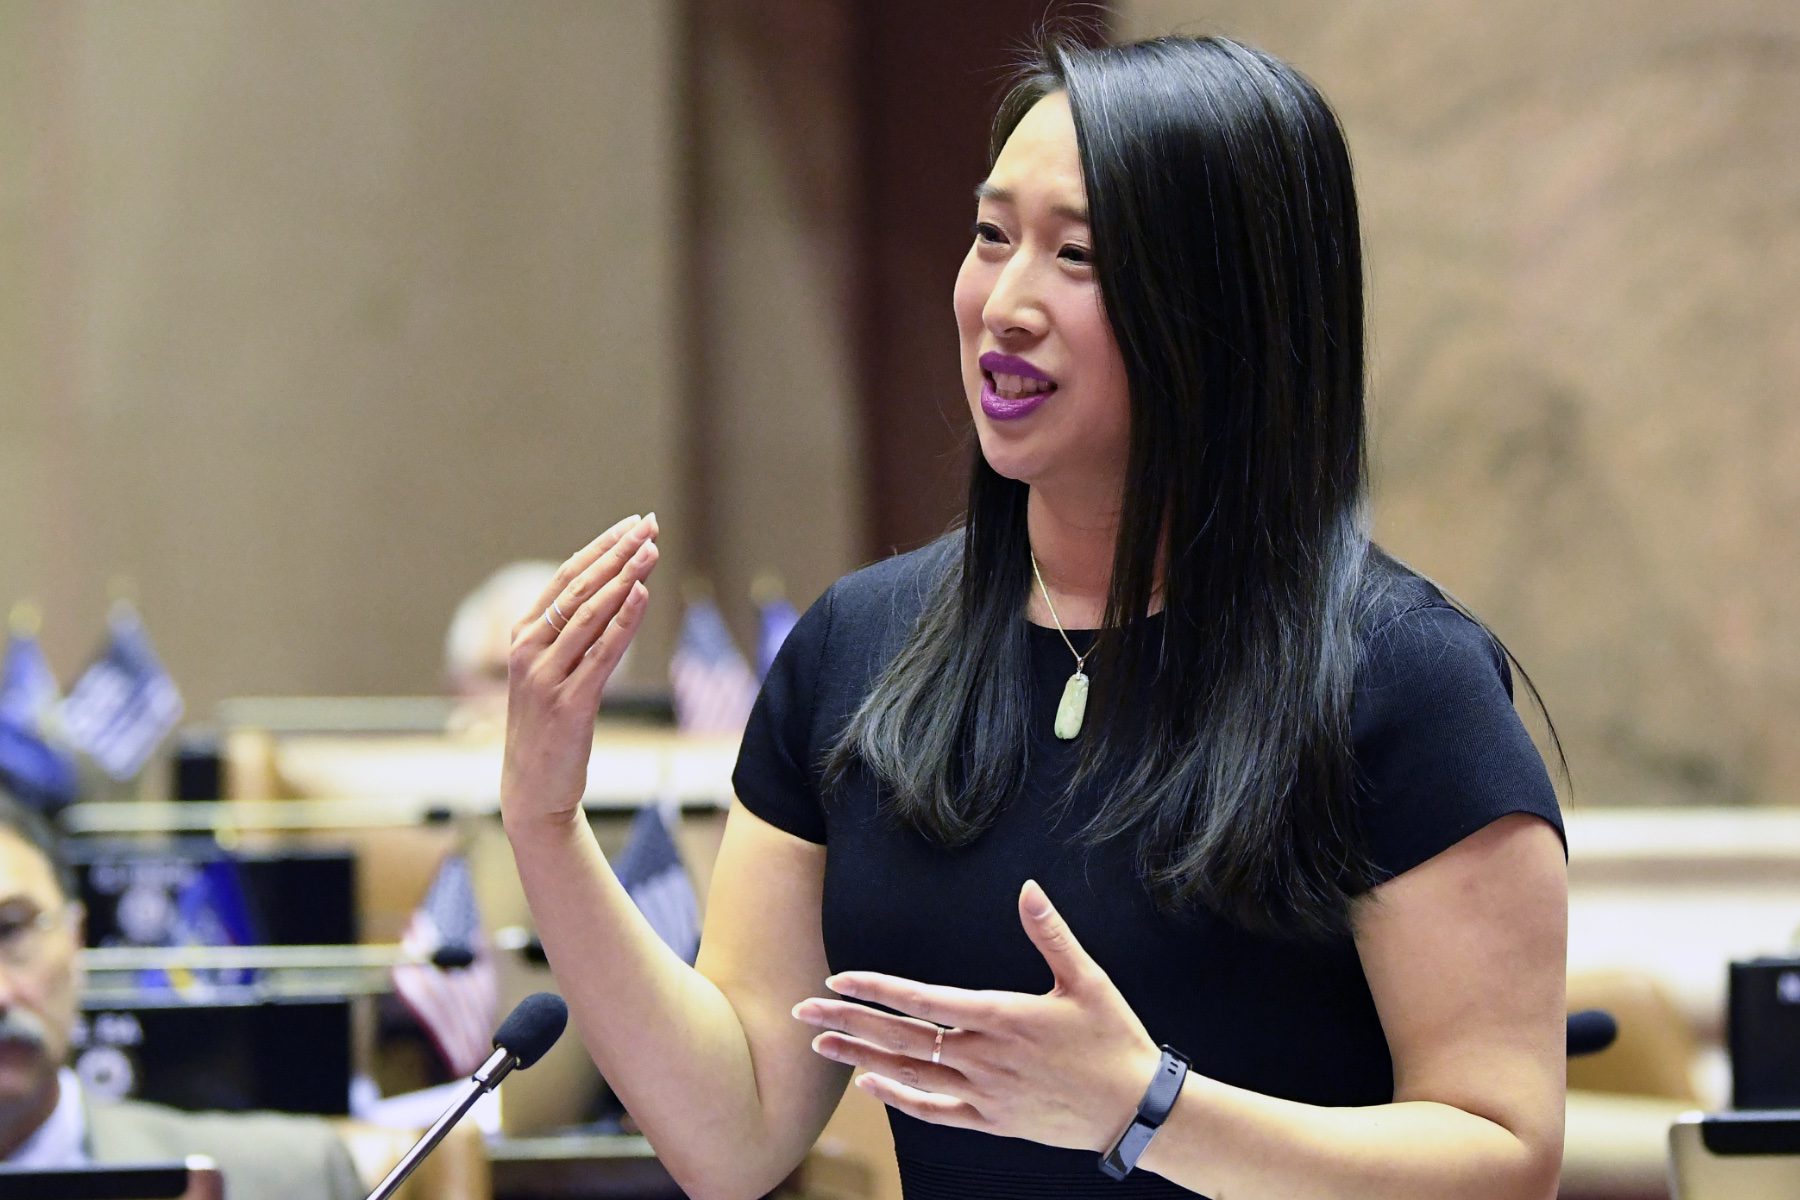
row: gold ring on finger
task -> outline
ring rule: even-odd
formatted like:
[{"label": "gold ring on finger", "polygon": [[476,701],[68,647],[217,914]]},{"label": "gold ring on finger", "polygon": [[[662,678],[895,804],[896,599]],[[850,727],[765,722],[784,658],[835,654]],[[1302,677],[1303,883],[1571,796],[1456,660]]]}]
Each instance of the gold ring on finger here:
[{"label": "gold ring on finger", "polygon": [[937,1030],[930,1061],[935,1065],[940,1064],[944,1036],[946,1029],[940,1025]]}]

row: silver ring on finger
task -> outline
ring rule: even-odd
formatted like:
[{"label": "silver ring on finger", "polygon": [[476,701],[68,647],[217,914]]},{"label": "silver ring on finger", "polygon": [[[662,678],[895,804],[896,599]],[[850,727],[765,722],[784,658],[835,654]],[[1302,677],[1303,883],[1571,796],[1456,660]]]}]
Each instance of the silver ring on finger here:
[{"label": "silver ring on finger", "polygon": [[562,613],[556,600],[553,600],[550,607],[554,612],[557,618],[563,622],[563,627],[567,626],[571,619],[569,615]]},{"label": "silver ring on finger", "polygon": [[938,1026],[931,1055],[930,1062],[935,1065],[940,1064],[944,1037],[946,1030],[944,1026]]},{"label": "silver ring on finger", "polygon": [[[551,613],[551,609],[546,609],[542,615],[542,619],[555,633],[560,634],[566,627],[566,618],[564,625],[558,625],[552,620]],[[550,607],[554,608],[554,604]]]}]

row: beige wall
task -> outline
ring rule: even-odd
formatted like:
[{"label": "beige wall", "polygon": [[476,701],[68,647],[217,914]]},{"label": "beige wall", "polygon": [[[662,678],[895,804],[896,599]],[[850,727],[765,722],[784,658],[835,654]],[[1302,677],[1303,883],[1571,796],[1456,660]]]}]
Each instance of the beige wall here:
[{"label": "beige wall", "polygon": [[456,600],[497,564],[519,557],[562,558],[623,512],[656,508],[666,531],[651,628],[631,668],[640,679],[660,679],[684,580],[708,576],[741,632],[750,633],[749,582],[772,570],[802,604],[854,562],[860,511],[842,293],[844,14],[790,6],[791,31],[737,0],[546,3],[223,4],[163,0],[147,3],[0,4],[0,253],[14,284],[0,293],[0,605],[31,596],[46,610],[45,645],[66,679],[97,643],[112,579],[126,576],[196,719],[227,694],[414,693],[438,688],[443,630]]},{"label": "beige wall", "polygon": [[846,6],[827,0],[695,0],[690,61],[695,134],[693,172],[694,226],[700,236],[691,279],[694,335],[680,339],[693,370],[693,452],[685,466],[702,509],[715,582],[747,648],[754,633],[746,600],[757,575],[772,571],[802,608],[859,560],[863,523],[849,286],[851,243],[851,16]]},{"label": "beige wall", "polygon": [[1516,0],[1510,4],[1126,0],[1120,24],[1131,37],[1186,30],[1234,34],[1290,59],[1313,77],[1341,111],[1356,158],[1371,273],[1379,534],[1390,547],[1458,592],[1513,646],[1541,685],[1573,758],[1578,803],[1800,800],[1800,411],[1800,7],[1784,0],[1707,4],[1644,0],[1602,5]]},{"label": "beige wall", "polygon": [[[497,563],[519,556],[563,557],[615,514],[655,505],[681,528],[674,455],[680,381],[671,342],[674,305],[673,28],[667,5],[207,4],[16,4],[5,10],[9,138],[23,144],[26,180],[7,170],[4,241],[27,281],[4,310],[5,481],[0,499],[0,592],[41,597],[49,650],[67,675],[97,636],[110,576],[130,575],[151,630],[199,716],[221,695],[248,692],[393,692],[436,688],[443,631],[455,599]],[[680,567],[680,538],[670,536],[669,566]]]}]

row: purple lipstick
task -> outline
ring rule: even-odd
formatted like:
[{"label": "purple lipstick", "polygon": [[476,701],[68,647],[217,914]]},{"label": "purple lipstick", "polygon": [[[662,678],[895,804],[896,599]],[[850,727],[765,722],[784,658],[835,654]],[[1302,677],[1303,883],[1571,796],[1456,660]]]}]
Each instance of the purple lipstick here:
[{"label": "purple lipstick", "polygon": [[993,420],[1012,420],[1021,418],[1036,410],[1056,389],[1057,385],[1050,376],[1023,358],[996,352],[989,352],[980,356],[978,363],[984,374],[980,402],[984,414]]}]

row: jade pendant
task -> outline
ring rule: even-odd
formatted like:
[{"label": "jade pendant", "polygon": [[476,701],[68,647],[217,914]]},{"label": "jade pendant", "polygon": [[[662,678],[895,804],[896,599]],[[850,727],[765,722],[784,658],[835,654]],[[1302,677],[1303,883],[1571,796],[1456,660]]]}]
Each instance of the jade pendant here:
[{"label": "jade pendant", "polygon": [[1071,740],[1079,734],[1083,723],[1089,687],[1089,678],[1078,669],[1067,681],[1057,710],[1053,730],[1055,736],[1062,740]]}]

